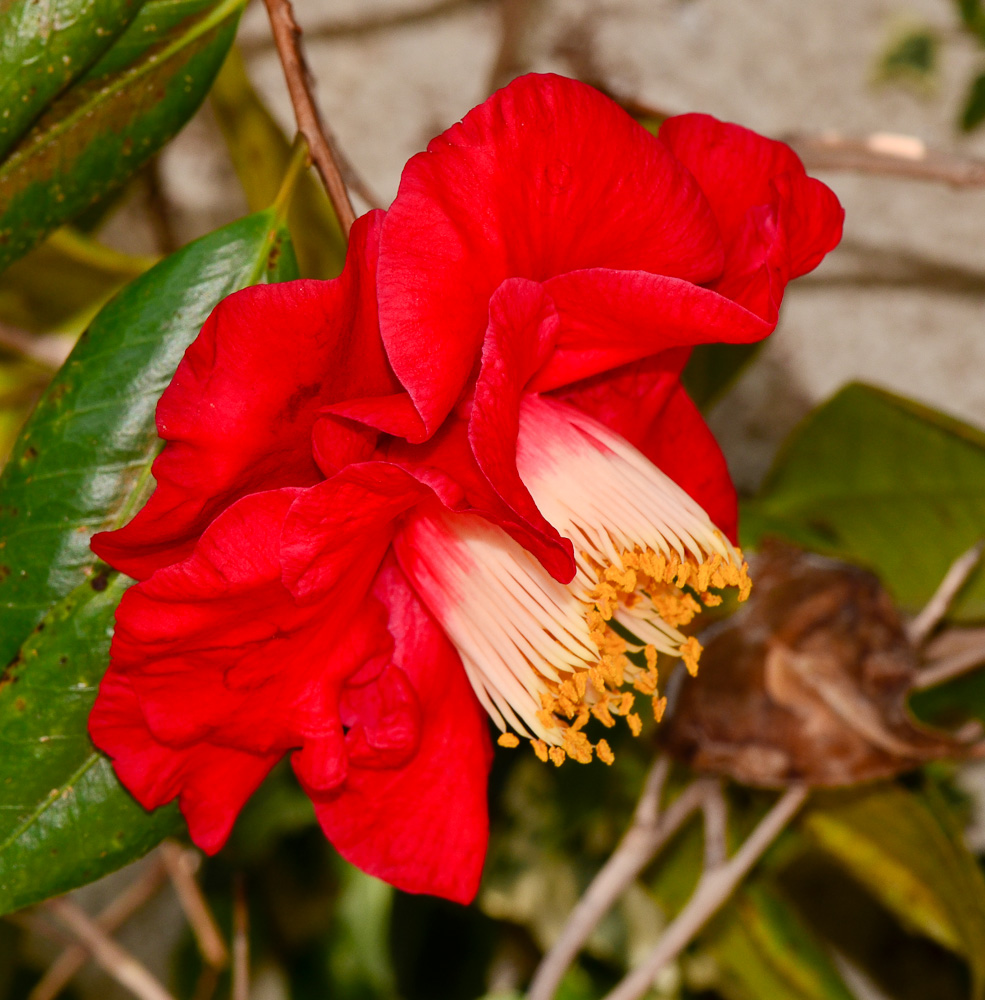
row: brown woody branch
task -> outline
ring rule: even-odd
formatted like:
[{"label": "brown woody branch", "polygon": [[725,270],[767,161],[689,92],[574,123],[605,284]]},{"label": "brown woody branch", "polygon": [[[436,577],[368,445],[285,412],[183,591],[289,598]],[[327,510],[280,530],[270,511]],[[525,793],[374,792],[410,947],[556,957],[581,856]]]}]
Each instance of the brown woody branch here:
[{"label": "brown woody branch", "polygon": [[313,93],[314,84],[301,47],[301,30],[296,21],[290,0],[264,0],[269,16],[275,45],[281,62],[299,130],[307,143],[311,158],[320,176],[346,237],[355,219],[355,214],[343,176],[343,160],[332,135],[319,113]]}]

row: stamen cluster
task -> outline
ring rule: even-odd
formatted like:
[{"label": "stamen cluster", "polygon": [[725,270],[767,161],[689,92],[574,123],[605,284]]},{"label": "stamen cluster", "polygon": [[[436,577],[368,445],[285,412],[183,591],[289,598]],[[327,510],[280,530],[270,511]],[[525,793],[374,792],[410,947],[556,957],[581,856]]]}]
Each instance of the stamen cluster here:
[{"label": "stamen cluster", "polygon": [[[711,591],[736,587],[738,601],[746,600],[752,588],[748,568],[738,552],[736,562],[715,552],[702,561],[686,551],[683,559],[674,551],[668,556],[640,546],[619,552],[620,565],[598,563],[586,552],[580,552],[580,568],[592,567],[597,581],[586,595],[585,621],[599,658],[594,665],[552,678],[541,676],[540,709],[535,716],[547,731],[559,730],[560,744],[549,746],[544,739],[530,739],[537,758],[559,765],[569,758],[581,763],[590,763],[593,752],[607,765],[614,761],[613,751],[604,737],[593,744],[583,731],[592,716],[609,729],[615,726],[617,717],[624,717],[634,737],[642,731],[642,720],[635,708],[636,692],[650,698],[654,720],[661,721],[668,701],[658,690],[658,651],[680,657],[691,676],[696,675],[702,647],[694,636],[684,637],[676,629],[689,624],[704,608],[720,605],[723,597]],[[500,746],[519,746],[519,739],[510,732],[499,737]],[[641,640],[635,632],[662,631],[656,643]],[[668,649],[667,639],[680,640]]]}]

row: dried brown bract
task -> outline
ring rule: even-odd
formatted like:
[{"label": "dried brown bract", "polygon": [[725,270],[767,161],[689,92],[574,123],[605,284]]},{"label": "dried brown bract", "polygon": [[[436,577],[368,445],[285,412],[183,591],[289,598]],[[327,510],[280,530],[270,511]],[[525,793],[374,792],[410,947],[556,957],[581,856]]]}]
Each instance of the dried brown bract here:
[{"label": "dried brown bract", "polygon": [[892,602],[873,573],[774,542],[759,552],[754,569],[755,587],[746,608],[706,644],[698,677],[683,684],[677,705],[663,732],[668,751],[694,768],[730,776],[744,784],[779,788],[795,782],[821,786],[847,785],[898,774],[931,759],[964,754],[967,743],[919,725],[909,713],[906,700],[919,672],[919,657]]}]

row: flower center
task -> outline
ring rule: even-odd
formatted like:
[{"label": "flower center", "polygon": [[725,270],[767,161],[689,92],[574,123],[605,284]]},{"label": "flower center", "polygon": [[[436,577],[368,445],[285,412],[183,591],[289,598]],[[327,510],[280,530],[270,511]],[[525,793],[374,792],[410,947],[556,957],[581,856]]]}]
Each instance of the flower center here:
[{"label": "flower center", "polygon": [[576,576],[566,585],[554,580],[532,555],[498,528],[478,516],[439,512],[422,513],[411,521],[398,544],[398,555],[417,589],[456,646],[477,696],[501,731],[500,745],[515,746],[525,737],[541,760],[590,762],[593,755],[610,764],[614,756],[606,738],[591,742],[584,729],[592,719],[611,728],[621,716],[636,736],[643,726],[636,708],[637,693],[647,698],[658,722],[667,704],[658,689],[658,656],[680,657],[693,676],[702,646],[680,631],[705,607],[722,603],[716,589],[735,588],[743,601],[752,587],[741,555],[714,526],[699,505],[633,447],[596,421],[553,401],[530,397],[523,402],[518,453],[519,473],[542,513],[575,546]]}]

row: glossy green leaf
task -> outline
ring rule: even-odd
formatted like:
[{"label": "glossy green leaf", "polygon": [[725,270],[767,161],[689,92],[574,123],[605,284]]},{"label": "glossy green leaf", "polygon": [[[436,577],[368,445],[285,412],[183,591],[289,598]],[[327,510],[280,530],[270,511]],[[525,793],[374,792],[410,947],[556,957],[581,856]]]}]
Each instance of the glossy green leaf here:
[{"label": "glossy green leaf", "polygon": [[752,344],[702,344],[695,347],[682,374],[682,382],[689,395],[699,408],[706,411],[731,387],[745,368],[754,358],[761,349],[765,342]]},{"label": "glossy green leaf", "polygon": [[53,331],[80,332],[113,294],[156,263],[156,258],[128,255],[107,247],[66,226],[56,231],[44,242],[0,274],[0,321],[32,332]]},{"label": "glossy green leaf", "polygon": [[[910,611],[919,608],[930,597],[952,562],[985,534],[985,433],[915,403],[868,386],[853,383],[812,413],[789,437],[757,497],[743,506],[743,542],[753,547],[763,536],[774,535],[873,567],[898,602]],[[979,568],[952,608],[955,619],[985,618],[985,574]]]},{"label": "glossy green leaf", "polygon": [[153,420],[156,402],[182,355],[215,304],[230,292],[262,280],[285,280],[297,274],[292,251],[271,210],[247,217],[202,238],[166,259],[131,284],[103,309],[52,383],[29,422],[0,481],[0,663],[6,663],[50,606],[84,581],[95,561],[87,546],[92,533],[120,520],[147,483],[158,442]]},{"label": "glossy green leaf", "polygon": [[827,952],[791,906],[770,885],[754,882],[743,887],[734,899],[701,937],[701,947],[714,958],[718,974],[714,984],[716,992],[729,1000],[854,1000],[854,996],[847,988]]},{"label": "glossy green leaf", "polygon": [[969,87],[962,110],[960,120],[960,125],[963,131],[971,131],[979,126],[985,118],[985,72],[975,77]]},{"label": "glossy green leaf", "polygon": [[95,751],[87,735],[86,722],[108,655],[114,609],[129,580],[117,574],[97,575],[56,605],[4,672],[0,687],[0,744],[3,748],[4,776],[0,781],[0,913],[9,912],[94,879],[145,853],[164,837],[180,829],[181,818],[174,804],[148,815],[119,785],[107,760]]},{"label": "glossy green leaf", "polygon": [[884,81],[907,85],[923,92],[931,91],[935,83],[938,68],[940,40],[934,29],[928,26],[908,26],[895,35],[879,59],[876,71],[877,78]]},{"label": "glossy green leaf", "polygon": [[128,580],[100,568],[87,547],[91,531],[121,523],[145,493],[159,444],[154,425],[156,402],[182,355],[215,304],[228,293],[259,281],[295,278],[296,266],[286,233],[272,209],[242,219],[187,246],[132,283],[102,310],[40,402],[0,480],[0,552],[1,662],[9,662],[0,693],[0,740],[4,740],[4,777],[0,782],[0,909],[10,909],[95,878],[142,854],[174,826],[174,810],[147,814],[135,804],[88,741],[85,724],[106,660],[116,604]]},{"label": "glossy green leaf", "polygon": [[[156,43],[142,51],[137,61],[107,74],[101,69],[117,64],[113,51],[94,71],[100,74],[82,81],[53,103],[0,167],[0,269],[25,253],[49,231],[78,214],[123,183],[186,122],[204,98],[230,46],[244,0],[214,0],[205,8],[184,18],[165,32],[149,32]],[[189,5],[172,5],[187,12]],[[144,24],[139,17],[133,27]]]},{"label": "glossy green leaf", "polygon": [[143,0],[51,0],[42,4],[35,0],[0,0],[0,160],[48,104],[107,50],[139,11]]},{"label": "glossy green leaf", "polygon": [[803,829],[909,929],[921,933],[965,958],[972,971],[973,994],[977,999],[985,995],[985,879],[975,859],[964,844],[958,827],[948,816],[950,807],[932,790],[918,795],[891,783],[818,798],[815,805],[802,817]]},{"label": "glossy green leaf", "polygon": [[[210,93],[210,102],[225,139],[235,169],[252,211],[271,203],[277,192],[291,156],[291,144],[250,83],[241,54],[234,45]],[[340,274],[345,260],[346,242],[333,209],[321,184],[309,169],[299,180],[288,215],[288,221],[302,277],[329,278]]]}]

